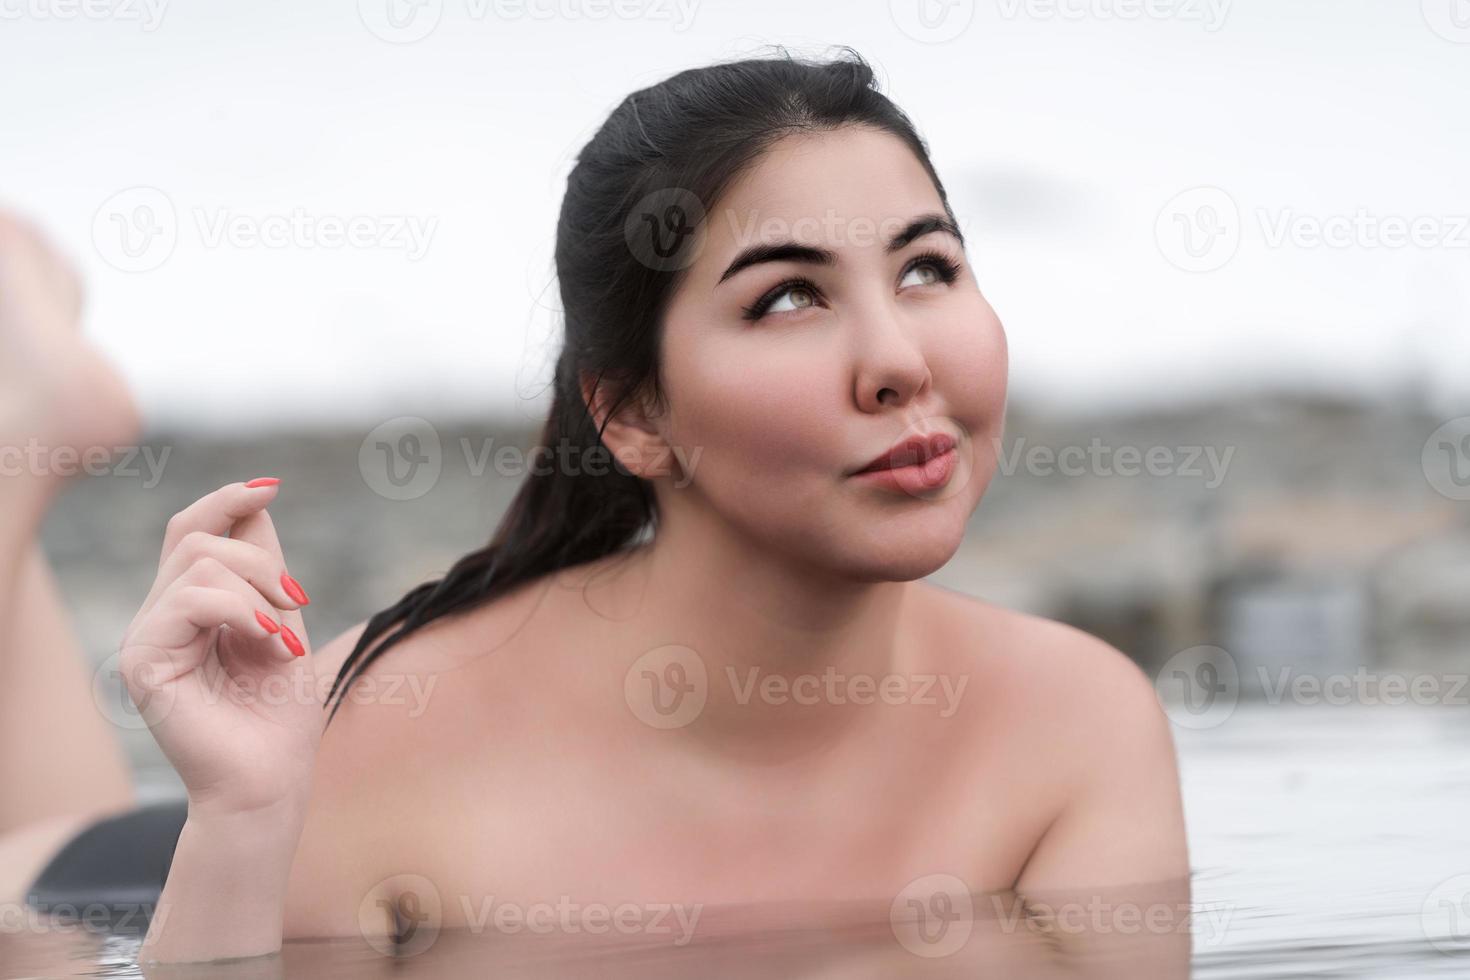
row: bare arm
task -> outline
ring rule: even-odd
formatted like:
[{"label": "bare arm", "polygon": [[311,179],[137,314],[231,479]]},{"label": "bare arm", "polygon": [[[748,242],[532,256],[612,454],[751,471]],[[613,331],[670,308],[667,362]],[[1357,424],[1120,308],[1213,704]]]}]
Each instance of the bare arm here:
[{"label": "bare arm", "polygon": [[1058,726],[1054,755],[1067,761],[1060,773],[1073,784],[1068,799],[1031,854],[1015,885],[1032,915],[1046,923],[1060,947],[1088,969],[1119,968],[1118,976],[1188,976],[1190,952],[1191,897],[1189,861],[1178,772],[1170,724],[1146,675],[1122,654],[1094,638],[1077,635],[1079,657],[1069,659],[1081,683],[1063,685],[1066,720]]},{"label": "bare arm", "polygon": [[[383,856],[373,799],[384,787],[372,778],[383,757],[375,748],[373,705],[345,705],[320,741],[308,796],[275,809],[251,814],[219,815],[192,807],[179,841],[145,953],[139,957],[146,976],[172,976],[170,964],[251,957],[262,961],[256,966],[239,962],[240,970],[266,969],[285,937],[352,937],[377,926],[360,918],[364,899],[373,910],[375,885],[385,877],[374,859]],[[324,692],[366,627],[360,622],[314,653],[318,689]],[[325,951],[307,950],[292,955],[308,961]]]},{"label": "bare arm", "polygon": [[1118,651],[1095,640],[1086,656],[1093,662],[1075,695],[1082,703],[1063,706],[1074,714],[1069,727],[1061,732],[1057,751],[1070,759],[1066,776],[1075,782],[1069,800],[1031,855],[1016,885],[1019,890],[1123,885],[1187,877],[1189,866],[1177,764],[1170,725],[1145,674]]}]

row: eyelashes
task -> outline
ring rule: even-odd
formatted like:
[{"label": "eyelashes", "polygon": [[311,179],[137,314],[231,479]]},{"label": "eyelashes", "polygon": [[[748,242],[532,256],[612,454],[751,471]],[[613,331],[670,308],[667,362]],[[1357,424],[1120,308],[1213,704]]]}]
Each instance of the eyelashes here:
[{"label": "eyelashes", "polygon": [[[788,292],[800,289],[811,294],[814,301],[821,296],[821,292],[809,278],[796,276],[781,281],[767,291],[753,303],[742,308],[742,318],[748,321],[760,320],[775,302]],[[927,251],[915,256],[905,267],[899,279],[906,276],[917,267],[931,266],[937,274],[935,282],[950,284],[956,280],[960,273],[959,263],[940,251]]]}]

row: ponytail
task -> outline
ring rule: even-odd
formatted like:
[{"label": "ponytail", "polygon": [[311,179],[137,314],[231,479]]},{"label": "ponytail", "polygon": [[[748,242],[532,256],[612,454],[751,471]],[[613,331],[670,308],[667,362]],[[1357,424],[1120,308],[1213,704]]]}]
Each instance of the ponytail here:
[{"label": "ponytail", "polygon": [[[635,542],[641,532],[651,527],[657,518],[650,484],[625,470],[606,450],[580,396],[570,359],[565,352],[559,362],[552,408],[534,453],[531,472],[519,489],[488,545],[459,559],[443,578],[416,586],[392,606],[373,615],[340,670],[327,697],[329,724],[352,681],[387,649],[432,620],[479,607],[537,577],[612,554]],[[594,474],[585,463],[604,458],[609,465]],[[386,639],[369,653],[367,648],[387,632]],[[569,456],[577,464],[564,470],[561,465]],[[544,455],[556,462],[548,466],[539,457]]]}]

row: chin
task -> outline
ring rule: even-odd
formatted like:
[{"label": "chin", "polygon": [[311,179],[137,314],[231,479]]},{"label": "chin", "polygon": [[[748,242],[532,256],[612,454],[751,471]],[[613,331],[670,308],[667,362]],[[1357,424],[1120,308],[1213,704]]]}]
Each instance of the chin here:
[{"label": "chin", "polygon": [[838,550],[850,574],[863,581],[911,581],[923,578],[942,568],[958,551],[966,530],[968,511],[958,499],[933,503],[931,510],[880,523],[868,522],[866,526],[850,535]]}]

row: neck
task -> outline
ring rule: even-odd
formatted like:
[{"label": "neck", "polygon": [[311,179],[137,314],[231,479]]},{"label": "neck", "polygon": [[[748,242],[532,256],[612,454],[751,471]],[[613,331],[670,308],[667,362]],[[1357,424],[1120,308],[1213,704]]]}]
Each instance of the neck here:
[{"label": "neck", "polygon": [[[649,651],[671,644],[692,649],[704,671],[706,699],[696,718],[679,731],[727,751],[759,754],[763,745],[783,755],[823,746],[874,719],[872,689],[887,676],[904,671],[913,640],[906,636],[904,610],[913,593],[910,583],[855,580],[792,555],[754,546],[749,538],[707,512],[687,508],[664,516],[654,541],[640,550],[604,585],[589,583],[587,598],[601,613],[624,623],[646,639]],[[690,682],[694,673],[687,664],[671,677]],[[667,664],[654,663],[650,681],[664,671]]]}]

